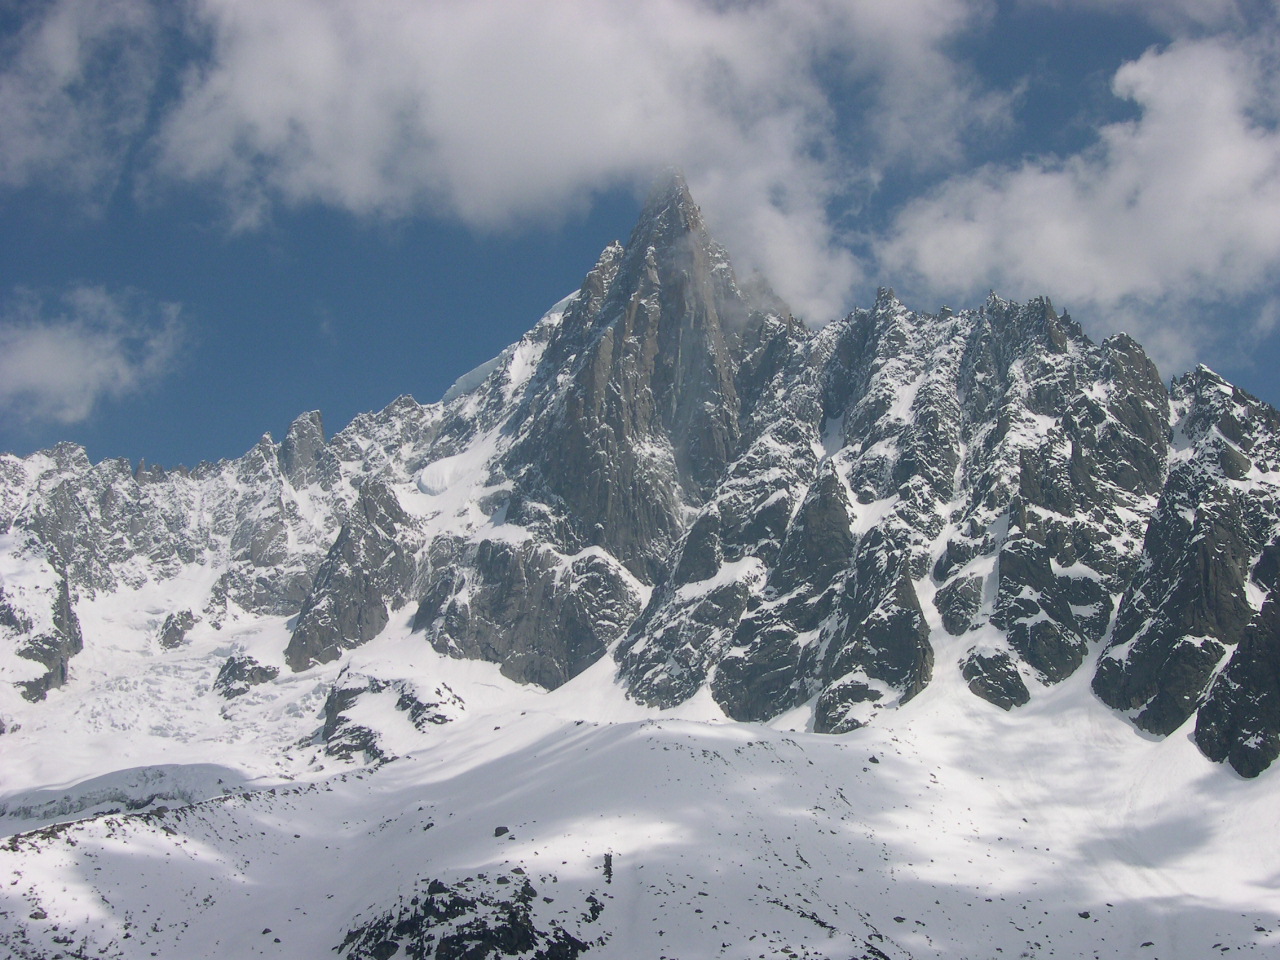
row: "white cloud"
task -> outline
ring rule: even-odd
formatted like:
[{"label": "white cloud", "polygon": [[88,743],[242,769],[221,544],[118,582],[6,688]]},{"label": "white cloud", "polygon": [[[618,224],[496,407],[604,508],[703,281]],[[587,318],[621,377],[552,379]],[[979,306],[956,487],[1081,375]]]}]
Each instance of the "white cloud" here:
[{"label": "white cloud", "polygon": [[1113,92],[1140,108],[1138,119],[1102,127],[1096,147],[1063,160],[1034,158],[1014,167],[991,166],[947,180],[934,194],[908,203],[879,247],[880,264],[889,274],[912,278],[909,285],[933,298],[967,298],[993,287],[1016,298],[1046,291],[1076,307],[1083,303],[1125,319],[1136,336],[1152,339],[1167,363],[1183,363],[1214,335],[1194,319],[1206,301],[1244,302],[1272,296],[1280,269],[1280,131],[1277,127],[1277,71],[1272,49],[1260,42],[1219,39],[1177,42],[1124,65],[1114,76]]},{"label": "white cloud", "polygon": [[96,201],[117,182],[125,157],[143,127],[158,72],[158,16],[155,8],[145,0],[58,0],[41,8],[41,17],[32,20],[0,47],[0,122],[0,185],[16,187],[38,180],[58,188],[86,192]]},{"label": "white cloud", "polygon": [[[695,0],[546,0],[539,2],[275,0],[271,3],[201,0],[197,7],[212,39],[212,57],[187,77],[181,104],[164,125],[161,169],[179,180],[217,183],[232,199],[241,226],[254,226],[275,203],[323,203],[378,217],[434,210],[481,228],[503,228],[581,210],[594,192],[620,184],[642,188],[667,165],[681,166],[717,231],[748,267],[759,267],[800,310],[827,317],[842,308],[860,271],[830,223],[826,206],[856,179],[874,181],[886,163],[934,163],[958,156],[965,133],[999,116],[1004,107],[946,54],[947,43],[983,22],[988,4],[957,0],[922,0],[909,6],[824,0],[767,0],[735,4]],[[861,134],[851,149],[837,142],[838,103],[852,105]]]},{"label": "white cloud", "polygon": [[70,424],[86,420],[101,401],[121,398],[144,389],[170,371],[181,341],[180,309],[174,304],[152,302],[134,291],[112,293],[100,287],[80,286],[67,292],[52,302],[28,291],[18,291],[0,317],[0,413],[21,422]]},{"label": "white cloud", "polygon": [[[1013,297],[1047,292],[1071,306],[1093,305],[1174,349],[1192,338],[1193,307],[1211,297],[1264,304],[1250,331],[1262,336],[1277,265],[1277,87],[1271,18],[1259,30],[1255,0],[1080,0],[1089,10],[1145,16],[1182,39],[1124,66],[1115,76],[1114,93],[1136,105],[1137,120],[1100,127],[1094,148],[1065,158],[1032,155],[1020,164],[965,170],[972,144],[987,136],[1006,146],[1015,143],[1010,92],[993,90],[961,56],[956,42],[1000,23],[995,0],[919,0],[910,4],[816,0],[489,0],[271,0],[184,0],[178,20],[157,0],[58,0],[13,38],[0,84],[0,183],[19,184],[44,176],[90,191],[112,183],[130,153],[151,164],[143,187],[160,200],[168,184],[212,186],[226,199],[233,223],[253,229],[281,205],[325,204],[369,217],[450,216],[483,231],[539,226],[583,211],[600,191],[624,185],[643,191],[654,174],[671,164],[683,169],[712,226],[744,269],[759,268],[801,313],[818,322],[841,311],[855,289],[890,282],[909,296],[969,302],[992,286]],[[906,200],[884,236],[858,220],[858,199],[888,180],[898,188],[942,176],[931,194]],[[170,99],[157,98],[163,30],[180,23],[189,49],[199,51]],[[1019,0],[1066,10],[1066,0]]]},{"label": "white cloud", "polygon": [[[271,0],[55,0],[6,42],[9,67],[0,74],[0,185],[53,184],[103,200],[134,156],[148,172],[135,186],[159,201],[171,183],[212,185],[227,198],[231,222],[244,229],[261,225],[277,205],[325,204],[375,218],[445,214],[482,230],[540,225],[585,210],[595,193],[622,185],[643,191],[658,170],[682,167],[716,232],[748,269],[759,268],[798,310],[820,320],[844,309],[862,271],[828,212],[878,184],[886,168],[943,169],[963,159],[966,139],[1006,118],[1008,99],[992,93],[951,54],[954,40],[989,23],[995,0],[917,0],[909,5],[828,0],[487,0]],[[189,60],[173,96],[166,75],[179,29]]]}]

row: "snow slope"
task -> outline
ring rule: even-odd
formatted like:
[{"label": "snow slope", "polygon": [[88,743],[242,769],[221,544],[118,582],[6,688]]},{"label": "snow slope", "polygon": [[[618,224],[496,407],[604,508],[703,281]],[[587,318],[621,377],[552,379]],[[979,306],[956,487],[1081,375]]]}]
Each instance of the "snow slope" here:
[{"label": "snow slope", "polygon": [[385,915],[408,918],[433,881],[480,903],[506,903],[527,879],[536,892],[527,911],[533,930],[564,932],[599,957],[1133,957],[1194,960],[1227,951],[1266,956],[1280,948],[1278,790],[1273,777],[1249,782],[1204,761],[1185,733],[1154,743],[1133,734],[1087,693],[1087,677],[1069,679],[1012,716],[970,695],[961,681],[933,683],[910,709],[886,714],[879,724],[836,737],[724,720],[706,700],[669,712],[647,711],[625,700],[600,666],[550,694],[506,680],[490,665],[440,658],[413,636],[388,637],[382,654],[452,687],[469,706],[463,717],[424,734],[394,726],[394,708],[364,719],[385,726],[403,757],[374,770],[308,777],[149,814],[105,816],[13,837],[3,849],[0,942],[16,957],[52,957],[62,946],[67,956],[310,957],[372,955],[374,944],[348,935]]}]

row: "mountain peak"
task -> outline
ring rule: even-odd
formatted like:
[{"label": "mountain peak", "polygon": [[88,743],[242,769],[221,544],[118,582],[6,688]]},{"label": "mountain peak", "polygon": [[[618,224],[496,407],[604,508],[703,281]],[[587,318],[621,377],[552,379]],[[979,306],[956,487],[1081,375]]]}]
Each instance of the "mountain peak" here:
[{"label": "mountain peak", "polygon": [[706,230],[700,209],[693,199],[686,181],[680,172],[673,169],[655,181],[627,245],[629,250],[642,252],[650,246],[663,247],[686,235],[699,234],[706,240]]},{"label": "mountain peak", "polygon": [[642,216],[674,206],[696,210],[697,207],[693,200],[686,180],[681,171],[671,167],[655,180],[651,186]]}]

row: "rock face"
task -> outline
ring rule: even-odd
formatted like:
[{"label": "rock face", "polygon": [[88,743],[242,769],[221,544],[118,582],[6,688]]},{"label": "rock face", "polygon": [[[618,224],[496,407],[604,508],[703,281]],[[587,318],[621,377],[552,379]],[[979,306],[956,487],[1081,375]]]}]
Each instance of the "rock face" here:
[{"label": "rock face", "polygon": [[555,688],[599,659],[639,612],[640,605],[627,575],[598,552],[585,551],[571,558],[531,539],[519,543],[486,539],[467,551],[458,579],[446,573],[435,577],[415,616],[414,626],[425,631],[437,649],[455,656],[496,661],[511,678]]},{"label": "rock face", "polygon": [[83,649],[83,637],[65,572],[48,546],[27,530],[11,527],[0,536],[7,547],[0,569],[0,651],[18,658],[8,664],[17,689],[27,701],[43,700],[50,690],[63,686],[70,677],[70,659]]},{"label": "rock face", "polygon": [[391,491],[379,478],[371,477],[362,481],[354,504],[319,567],[310,592],[302,604],[297,623],[285,652],[288,664],[297,672],[315,663],[338,659],[343,649],[358,646],[375,637],[388,623],[391,609],[403,605],[414,582],[413,548],[417,545],[412,521]]},{"label": "rock face", "polygon": [[1197,714],[1195,740],[1210,758],[1229,761],[1242,775],[1255,776],[1280,752],[1280,713],[1275,712],[1280,642],[1273,597],[1280,565],[1280,499],[1280,414],[1201,367],[1173,383],[1173,447],[1169,476],[1147,529],[1140,568],[1120,606],[1112,641],[1099,663],[1093,686],[1104,702],[1128,712],[1136,726],[1164,736]]},{"label": "rock face", "polygon": [[227,659],[220,670],[214,682],[214,687],[223,697],[230,699],[247,693],[251,687],[270,682],[278,676],[278,668],[260,664],[251,657],[234,656]]},{"label": "rock face", "polygon": [[[494,661],[508,677],[555,688],[608,656],[629,697],[668,707],[706,690],[731,718],[760,721],[802,707],[814,730],[843,733],[916,696],[943,670],[999,709],[1015,710],[1045,688],[1094,666],[1093,691],[1144,731],[1162,736],[1191,723],[1204,754],[1253,777],[1280,753],[1280,495],[1280,414],[1201,367],[1167,387],[1139,344],[1123,334],[1097,344],[1045,298],[1018,305],[992,296],[978,309],[917,314],[884,289],[872,305],[813,332],[759,282],[741,284],[679,176],[656,188],[627,244],[608,246],[577,292],[553,308],[525,337],[426,407],[404,396],[326,440],[318,413],[299,416],[280,445],[266,437],[240,459],[185,471],[90,460],[70,444],[24,458],[0,457],[0,638],[19,693],[34,700],[74,677],[74,654],[95,639],[76,612],[99,598],[156,584],[205,584],[147,608],[149,634],[163,656],[254,617],[288,623],[287,667],[307,672],[389,631],[415,635],[444,655]],[[371,751],[347,715],[359,698],[389,695],[388,677],[333,689],[321,736],[334,752]],[[261,668],[227,661],[226,696],[280,681]]]},{"label": "rock face", "polygon": [[1163,481],[1168,425],[1168,398],[1153,365],[1129,337],[1094,345],[1069,317],[1059,317],[1046,300],[1019,306],[992,297],[982,309],[930,316],[911,313],[886,289],[874,307],[791,343],[791,361],[780,365],[741,441],[744,451],[693,522],[675,560],[676,581],[659,591],[618,652],[632,695],[665,706],[689,696],[713,673],[711,692],[732,717],[761,720],[812,700],[815,729],[839,732],[863,724],[878,709],[907,701],[927,684],[935,665],[931,622],[961,640],[958,666],[974,692],[1007,709],[1028,700],[1027,683],[1055,683],[1072,674],[1108,628],[1114,605],[1137,561],[1144,523]]},{"label": "rock face", "polygon": [[[43,699],[49,690],[64,685],[68,679],[70,658],[83,649],[83,640],[78,620],[72,606],[65,578],[58,578],[52,588],[42,591],[29,589],[16,596],[10,596],[0,587],[0,627],[15,644],[17,655],[43,668],[43,672],[34,678],[19,682],[23,698],[33,701]],[[34,601],[35,609],[28,607]]]},{"label": "rock face", "polygon": [[738,285],[725,252],[709,238],[699,212],[682,181],[674,181],[655,192],[625,249],[609,248],[583,287],[588,293],[572,302],[549,342],[530,403],[540,414],[504,460],[523,495],[513,522],[549,508],[562,514],[570,547],[601,545],[646,583],[663,577],[670,548],[684,530],[683,505],[701,500],[714,487],[737,446],[744,412],[738,375],[750,373],[762,339],[782,334],[785,327],[762,334],[768,303],[748,296]]}]

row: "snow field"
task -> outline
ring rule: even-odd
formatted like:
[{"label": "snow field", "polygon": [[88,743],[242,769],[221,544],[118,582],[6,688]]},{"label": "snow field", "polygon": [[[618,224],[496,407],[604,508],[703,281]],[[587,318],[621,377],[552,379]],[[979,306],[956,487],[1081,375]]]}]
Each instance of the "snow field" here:
[{"label": "snow field", "polygon": [[[0,943],[50,943],[55,923],[112,957],[327,956],[352,925],[381,913],[427,880],[502,891],[500,878],[527,877],[538,892],[535,920],[598,941],[593,957],[776,957],[789,948],[795,956],[848,958],[869,942],[889,957],[1147,957],[1194,960],[1230,950],[1264,957],[1280,947],[1280,899],[1273,882],[1278,844],[1276,788],[1268,777],[1250,783],[1205,762],[1183,732],[1157,743],[1141,738],[1071,680],[1041,693],[1017,713],[1008,715],[941,677],[904,709],[880,715],[876,725],[838,737],[715,720],[714,707],[695,699],[682,716],[647,711],[623,699],[599,666],[552,694],[510,684],[489,664],[446,660],[422,645],[410,665],[458,693],[468,706],[461,719],[423,734],[387,725],[401,759],[370,773],[348,772],[140,816],[112,815],[13,839],[0,855],[10,880],[0,896]],[[405,635],[361,650],[363,670],[402,660],[418,639]],[[588,895],[604,905],[597,922],[582,921]]]}]

